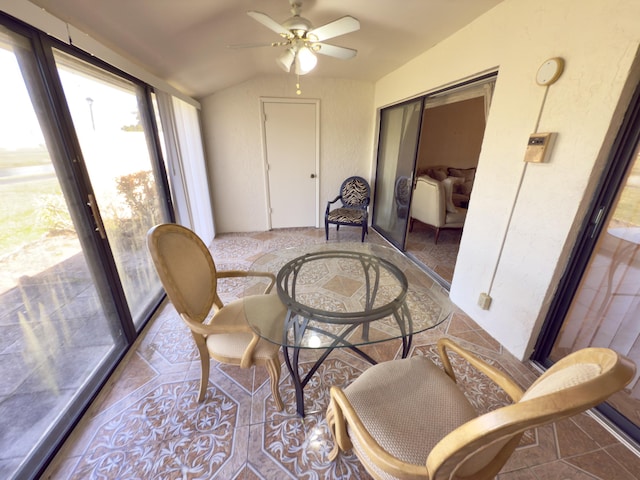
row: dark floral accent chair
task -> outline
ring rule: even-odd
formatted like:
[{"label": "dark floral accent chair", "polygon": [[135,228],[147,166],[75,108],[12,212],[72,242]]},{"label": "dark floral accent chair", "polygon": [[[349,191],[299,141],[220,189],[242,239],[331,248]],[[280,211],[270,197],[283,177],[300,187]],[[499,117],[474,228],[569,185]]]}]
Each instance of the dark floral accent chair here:
[{"label": "dark floral accent chair", "polygon": [[[362,228],[361,242],[368,232],[368,206],[370,202],[370,187],[368,183],[364,178],[357,176],[353,176],[346,179],[342,184],[340,190],[340,194],[334,199],[328,202],[325,214],[325,229],[326,241],[329,237],[329,224],[335,224],[337,231],[341,225],[354,226],[358,226]],[[342,207],[331,209],[331,205],[339,200],[341,201]]]}]

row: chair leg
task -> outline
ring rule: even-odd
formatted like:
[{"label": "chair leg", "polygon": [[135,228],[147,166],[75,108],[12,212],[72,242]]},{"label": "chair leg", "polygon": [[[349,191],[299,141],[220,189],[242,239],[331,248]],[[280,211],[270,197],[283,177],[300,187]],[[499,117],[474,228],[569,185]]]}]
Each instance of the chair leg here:
[{"label": "chair leg", "polygon": [[364,242],[365,233],[367,232],[367,228],[366,225],[363,225],[362,230],[361,238],[361,242]]},{"label": "chair leg", "polygon": [[198,349],[201,362],[201,378],[198,398],[198,402],[203,402],[207,391],[210,369],[210,358],[205,339],[202,335],[196,334],[194,332],[193,336]]},{"label": "chair leg", "polygon": [[278,355],[276,353],[276,356],[267,360],[266,363],[266,367],[270,377],[272,395],[278,411],[282,411],[284,407],[280,394],[279,387],[279,383],[281,372],[281,367]]},{"label": "chair leg", "polygon": [[437,243],[439,236],[440,232],[440,228],[436,228],[434,244],[438,244]]},{"label": "chair leg", "polygon": [[325,236],[327,241],[328,241],[329,231],[329,224],[327,220],[325,218]]}]

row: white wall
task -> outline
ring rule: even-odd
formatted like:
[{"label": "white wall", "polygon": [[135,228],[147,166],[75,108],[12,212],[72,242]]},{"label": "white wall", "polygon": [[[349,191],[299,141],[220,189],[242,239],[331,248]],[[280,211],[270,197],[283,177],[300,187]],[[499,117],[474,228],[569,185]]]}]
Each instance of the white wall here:
[{"label": "white wall", "polygon": [[[376,83],[374,106],[379,108],[496,67],[499,72],[451,291],[451,299],[510,351],[521,359],[528,357],[537,336],[596,182],[628,98],[627,83],[640,41],[640,2],[636,0],[507,0],[462,30]],[[553,154],[548,164],[524,164],[523,158],[529,134],[534,132],[544,102],[537,131],[559,132]],[[535,84],[535,73],[544,60],[557,56],[565,58],[565,71],[556,84],[549,86],[545,103],[545,88]],[[489,311],[479,309],[477,302],[480,292],[489,292],[493,300]]]},{"label": "white wall", "polygon": [[320,99],[320,218],[324,219],[324,209],[328,200],[335,197],[343,180],[350,175],[360,175],[371,181],[371,162],[374,147],[373,96],[374,84],[349,80],[318,78],[311,76],[301,78],[302,96],[295,96],[295,75],[283,75],[260,77],[211,95],[201,100],[205,143],[208,157],[216,229],[217,233],[267,230],[268,226],[266,203],[260,109],[260,97]]}]

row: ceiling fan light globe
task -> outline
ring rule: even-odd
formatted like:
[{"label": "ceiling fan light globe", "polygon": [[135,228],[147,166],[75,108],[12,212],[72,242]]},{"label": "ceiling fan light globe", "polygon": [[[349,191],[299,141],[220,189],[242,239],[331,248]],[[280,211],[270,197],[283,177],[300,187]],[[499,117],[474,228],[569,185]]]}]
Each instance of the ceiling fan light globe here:
[{"label": "ceiling fan light globe", "polygon": [[317,63],[317,58],[313,51],[307,47],[303,47],[299,49],[295,58],[295,68],[296,74],[301,75],[308,73],[314,69]]},{"label": "ceiling fan light globe", "polygon": [[291,67],[296,57],[295,53],[292,49],[288,49],[282,54],[276,58],[276,63],[287,72],[290,72]]}]

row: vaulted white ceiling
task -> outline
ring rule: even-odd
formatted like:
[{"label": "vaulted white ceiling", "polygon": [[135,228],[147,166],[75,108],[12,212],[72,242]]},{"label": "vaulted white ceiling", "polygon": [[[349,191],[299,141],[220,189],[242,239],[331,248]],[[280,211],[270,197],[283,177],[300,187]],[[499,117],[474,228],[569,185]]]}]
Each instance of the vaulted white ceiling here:
[{"label": "vaulted white ceiling", "polygon": [[[29,0],[54,15],[78,28],[126,58],[130,59],[187,94],[199,98],[256,76],[273,74],[288,75],[274,63],[284,47],[264,47],[248,49],[229,49],[227,45],[279,41],[278,35],[249,17],[245,12],[252,10],[263,12],[279,22],[291,17],[289,0]],[[355,16],[362,23],[359,31],[331,39],[327,43],[357,49],[358,55],[348,61],[319,55],[318,67],[308,75],[375,81],[454,33],[503,0],[302,0],[301,15],[310,20],[315,28],[345,15]]]}]

